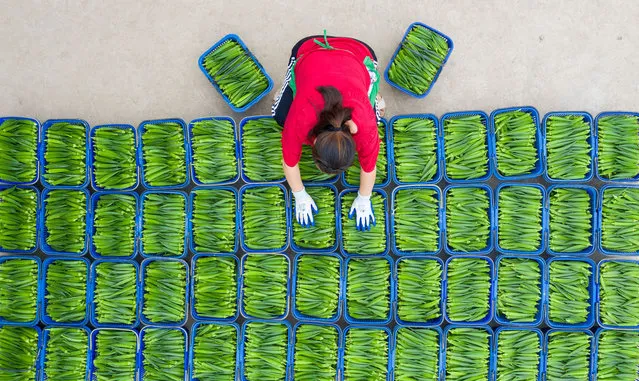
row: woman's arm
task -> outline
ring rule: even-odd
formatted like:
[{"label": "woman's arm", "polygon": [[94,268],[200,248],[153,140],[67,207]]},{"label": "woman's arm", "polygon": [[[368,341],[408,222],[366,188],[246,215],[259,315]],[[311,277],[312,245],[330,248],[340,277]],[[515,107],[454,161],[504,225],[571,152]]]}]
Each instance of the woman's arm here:
[{"label": "woman's arm", "polygon": [[283,166],[284,172],[287,182],[294,193],[301,191],[304,189],[299,168],[299,163],[292,167],[288,166],[284,161]]},{"label": "woman's arm", "polygon": [[369,172],[365,172],[362,168],[360,171],[360,179],[359,194],[363,196],[370,196],[372,193],[376,178],[376,168]]}]

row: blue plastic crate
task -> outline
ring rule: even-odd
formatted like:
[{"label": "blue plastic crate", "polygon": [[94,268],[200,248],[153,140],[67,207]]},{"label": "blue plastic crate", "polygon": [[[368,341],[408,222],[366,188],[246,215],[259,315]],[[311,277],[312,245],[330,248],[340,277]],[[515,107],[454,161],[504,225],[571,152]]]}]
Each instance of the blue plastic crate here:
[{"label": "blue plastic crate", "polygon": [[[138,231],[139,251],[144,258],[176,258],[180,259],[185,257],[188,252],[188,222],[190,214],[188,199],[187,195],[184,191],[170,190],[160,191],[162,190],[152,191],[147,190],[142,193],[141,197],[139,210]],[[169,195],[167,194],[179,195],[184,198],[184,210],[185,216],[184,235],[183,250],[181,254],[176,256],[174,255],[160,255],[153,253],[150,254],[145,252],[144,245],[144,204],[147,194],[162,194]]]},{"label": "blue plastic crate", "polygon": [[[242,316],[246,319],[258,319],[274,321],[278,320],[282,320],[286,318],[289,312],[291,296],[291,270],[290,259],[285,254],[273,253],[264,254],[252,253],[248,253],[242,257],[241,262],[241,266],[240,293],[240,312]],[[245,311],[244,304],[244,271],[245,263],[249,255],[254,256],[258,255],[279,256],[285,258],[287,265],[287,282],[286,286],[287,290],[286,295],[285,310],[283,314],[278,316],[272,317],[267,318],[269,319],[264,319],[252,316]]]},{"label": "blue plastic crate", "polygon": [[[443,365],[445,352],[444,351],[444,335],[442,330],[439,326],[421,327],[408,326],[400,323],[395,326],[393,330],[392,347],[393,348],[391,362],[393,369],[393,373],[395,373],[397,369],[396,360],[397,362],[397,338],[398,334],[401,329],[409,329],[428,330],[432,330],[437,332],[439,339],[438,362],[438,375],[437,379],[440,380],[442,379]],[[395,374],[393,374],[393,381],[395,378]]]},{"label": "blue plastic crate", "polygon": [[[490,134],[489,121],[489,117],[485,112],[477,110],[470,110],[472,111],[452,112],[444,114],[441,118],[440,125],[441,131],[439,145],[441,148],[441,160],[443,171],[443,178],[450,183],[473,183],[487,181],[493,174],[493,167],[491,163],[493,152],[492,135]],[[451,119],[474,116],[479,115],[486,129],[486,134],[485,141],[487,152],[486,174],[482,176],[472,179],[454,179],[449,176],[447,170],[446,158],[445,131],[446,120]]]},{"label": "blue plastic crate", "polygon": [[[290,211],[290,220],[289,225],[291,241],[290,245],[292,250],[297,253],[331,253],[337,251],[339,243],[339,231],[335,228],[335,243],[330,247],[321,249],[305,248],[300,247],[295,243],[294,226],[297,223],[295,213],[295,198],[291,191],[288,197],[288,201],[289,203],[288,208]],[[342,214],[338,208],[338,190],[333,184],[306,184],[305,187],[313,188],[314,187],[328,188],[333,192],[334,200],[334,208],[333,212],[335,216],[336,225]],[[318,213],[330,213],[330,210],[319,210]]]},{"label": "blue plastic crate", "polygon": [[[494,218],[495,244],[496,249],[501,253],[511,255],[540,255],[546,248],[547,223],[548,219],[546,216],[548,212],[545,206],[546,205],[547,193],[543,186],[535,183],[507,183],[501,183],[497,188],[495,192],[495,204],[493,218]],[[502,248],[499,242],[499,197],[502,189],[510,186],[519,187],[531,187],[539,189],[542,195],[541,204],[541,220],[542,220],[540,228],[541,234],[540,247],[534,251],[525,251],[511,250]]]},{"label": "blue plastic crate", "polygon": [[[394,293],[395,297],[395,319],[397,323],[403,326],[409,327],[413,326],[418,327],[429,327],[441,325],[444,319],[444,296],[445,284],[444,263],[439,257],[419,256],[413,256],[411,257],[402,257],[396,260],[394,268],[394,281],[395,289]],[[402,320],[399,315],[399,271],[400,263],[404,261],[436,261],[440,266],[442,273],[440,283],[441,290],[439,307],[441,316],[439,318],[426,321],[418,321],[420,322]]]},{"label": "blue plastic crate", "polygon": [[[343,241],[342,204],[342,200],[345,194],[358,192],[358,189],[344,189],[339,195],[337,205],[339,216],[337,220],[338,239],[340,240],[341,244],[340,246],[341,252],[344,256],[369,256],[374,255],[376,256],[388,254],[390,249],[390,241],[389,214],[389,208],[388,197],[386,193],[383,189],[375,189],[372,191],[382,197],[384,205],[385,221],[385,227],[384,225],[385,233],[386,246],[383,252],[372,254],[365,254],[349,253],[344,247]],[[353,218],[349,218],[347,222],[348,223],[356,224],[355,215]],[[378,213],[380,212],[373,209],[373,213]]]},{"label": "blue plastic crate", "polygon": [[[151,325],[159,327],[178,327],[182,326],[187,322],[189,315],[188,313],[189,309],[189,270],[188,264],[182,259],[170,258],[147,258],[141,262],[141,274],[140,297],[139,302],[140,320],[143,325]],[[186,284],[184,292],[185,305],[184,308],[184,316],[182,320],[178,322],[152,322],[144,315],[145,292],[146,269],[150,262],[161,261],[168,262],[168,261],[181,263],[184,268]]]},{"label": "blue plastic crate", "polygon": [[[140,274],[138,262],[127,259],[115,258],[113,259],[99,259],[91,263],[90,270],[90,293],[91,297],[89,303],[89,316],[91,325],[97,328],[127,328],[131,329],[136,328],[139,324],[139,316],[141,308],[142,288],[140,281]],[[122,263],[129,264],[134,267],[136,275],[136,284],[135,282],[136,293],[135,304],[136,302],[135,320],[133,324],[111,323],[100,323],[96,315],[96,310],[95,295],[97,276],[97,266],[103,263]]]},{"label": "blue plastic crate", "polygon": [[[115,258],[132,259],[137,255],[140,244],[140,236],[141,232],[140,219],[141,215],[140,200],[138,193],[134,192],[112,191],[100,191],[91,195],[90,204],[90,216],[88,226],[90,242],[89,247],[90,255],[95,259],[106,259]],[[135,227],[133,252],[127,254],[130,255],[114,256],[104,256],[99,253],[94,243],[94,237],[96,233],[95,220],[95,212],[97,207],[97,203],[100,197],[109,194],[119,194],[133,196],[136,202]]]},{"label": "blue plastic crate", "polygon": [[[439,187],[435,186],[401,185],[395,188],[394,188],[391,194],[390,208],[391,210],[389,214],[390,220],[389,228],[390,232],[391,245],[394,254],[401,256],[422,255],[435,255],[441,251],[442,246],[444,239],[444,218],[442,214],[444,213],[442,197],[442,193]],[[397,193],[403,190],[414,190],[431,190],[435,192],[438,202],[438,226],[439,232],[438,245],[438,249],[434,252],[421,251],[417,252],[402,251],[397,245],[397,241],[395,223],[395,218],[396,210],[395,205]]]},{"label": "blue plastic crate", "polygon": [[[380,138],[380,142],[383,140],[386,146],[386,151],[384,154],[387,160],[386,171],[386,178],[383,182],[379,183],[376,182],[374,185],[375,190],[387,187],[390,184],[392,176],[392,162],[393,158],[391,153],[390,142],[390,132],[391,128],[390,125],[386,119],[382,118],[379,122],[383,125],[385,132],[384,140]],[[347,181],[346,177],[346,173],[348,169],[341,174],[341,179],[342,183],[345,188],[351,188],[355,187],[358,188],[360,184],[352,184]],[[376,176],[381,176],[378,171]],[[380,151],[380,155],[382,154]]]},{"label": "blue plastic crate", "polygon": [[19,182],[7,181],[4,179],[0,178],[0,184],[15,185],[32,185],[38,182],[40,175],[40,166],[39,162],[40,154],[39,152],[40,148],[40,140],[41,136],[40,131],[41,125],[38,119],[32,118],[12,116],[6,117],[0,117],[0,125],[7,120],[26,120],[34,122],[36,125],[36,150],[34,153],[34,160],[36,173],[35,177],[31,180],[27,182]]},{"label": "blue plastic crate", "polygon": [[139,362],[140,358],[140,342],[139,335],[137,330],[117,328],[96,328],[91,331],[90,340],[90,355],[89,372],[91,381],[97,381],[97,377],[96,368],[94,362],[97,355],[96,351],[97,349],[96,344],[97,336],[100,332],[105,331],[115,331],[130,332],[136,336],[136,340],[135,367],[135,379],[138,379],[140,364]]},{"label": "blue plastic crate", "polygon": [[[198,64],[201,70],[217,91],[219,92],[223,99],[229,106],[232,110],[238,113],[242,113],[252,106],[260,101],[264,96],[270,92],[273,86],[273,81],[261,64],[244,43],[237,34],[227,34],[201,55],[198,61]],[[241,107],[237,107],[231,103],[230,99],[226,96],[217,83],[204,67],[204,61],[206,57],[220,46],[230,40],[236,42],[241,46],[250,58],[257,66],[268,82],[267,88],[260,94],[247,104]]]},{"label": "blue plastic crate", "polygon": [[[48,342],[49,338],[49,332],[51,328],[60,327],[63,326],[50,325],[45,328],[42,332],[42,342],[41,353],[38,360],[39,364],[39,368],[41,371],[41,375],[39,379],[45,381],[49,379],[46,375],[46,369],[47,347]],[[90,361],[91,354],[90,347],[90,337],[91,331],[86,327],[63,327],[69,329],[73,329],[84,330],[87,335],[87,341],[86,345],[87,353],[86,357],[85,374],[84,381],[89,381]]]},{"label": "blue plastic crate", "polygon": [[598,207],[597,226],[598,243],[598,247],[601,252],[606,255],[625,256],[633,256],[639,254],[639,250],[634,252],[621,252],[605,249],[603,242],[603,205],[605,194],[605,190],[613,188],[630,188],[635,189],[639,188],[639,185],[605,185],[599,189]]},{"label": "blue plastic crate", "polygon": [[[598,193],[595,188],[587,185],[552,185],[547,189],[546,196],[546,202],[545,207],[547,220],[545,224],[547,231],[546,235],[547,243],[547,252],[551,255],[569,255],[590,256],[594,251],[596,246],[598,229],[597,228],[598,221],[597,217],[598,209],[598,203],[597,199]],[[566,188],[583,189],[589,194],[591,207],[590,209],[592,217],[590,221],[591,225],[591,231],[590,248],[577,252],[571,253],[557,252],[552,249],[550,243],[551,236],[550,219],[551,219],[550,212],[550,196],[553,190],[558,188]]]},{"label": "blue plastic crate", "polygon": [[[291,296],[291,307],[293,315],[297,320],[314,323],[333,323],[338,321],[342,315],[343,305],[344,303],[343,298],[344,291],[342,286],[345,278],[345,268],[342,257],[337,254],[311,254],[299,253],[295,255],[292,281]],[[297,278],[299,273],[298,264],[299,261],[302,256],[310,256],[323,256],[337,258],[339,261],[339,270],[340,278],[338,281],[338,300],[336,313],[330,318],[320,318],[304,314],[297,309],[296,299],[297,289]]]},{"label": "blue plastic crate", "polygon": [[[27,327],[36,331],[38,337],[38,341],[36,345],[36,350],[34,362],[33,366],[24,370],[19,370],[7,369],[5,373],[4,371],[2,375],[21,372],[27,372],[33,370],[34,380],[40,380],[41,364],[41,353],[43,350],[43,337],[41,329],[37,326]],[[9,326],[6,324],[4,325],[0,324],[0,330],[5,326]]]},{"label": "blue plastic crate", "polygon": [[541,330],[537,328],[509,327],[505,326],[500,326],[495,330],[494,335],[494,345],[492,351],[491,357],[492,361],[492,367],[494,374],[495,380],[498,376],[498,350],[499,336],[501,332],[506,331],[528,331],[533,332],[537,334],[539,338],[539,356],[538,375],[537,380],[542,381],[544,373],[545,366],[544,362],[545,358],[544,347],[544,336]]},{"label": "blue plastic crate", "polygon": [[4,248],[0,246],[0,252],[6,253],[21,254],[32,254],[36,252],[38,248],[38,243],[40,242],[41,230],[40,224],[41,214],[41,209],[43,205],[41,196],[39,190],[34,186],[10,185],[0,185],[0,191],[10,188],[15,187],[19,189],[30,189],[36,193],[36,214],[35,219],[36,235],[35,240],[34,247],[29,250],[12,250]]},{"label": "blue plastic crate", "polygon": [[[538,111],[533,106],[523,106],[519,107],[512,107],[494,110],[490,116],[490,127],[491,141],[493,145],[493,169],[495,177],[499,180],[504,181],[516,181],[541,176],[544,171],[543,154],[543,139],[540,124],[540,119]],[[509,176],[505,176],[500,173],[498,169],[497,140],[495,126],[495,117],[500,114],[514,111],[520,111],[530,113],[534,122],[536,130],[535,139],[535,145],[537,153],[537,161],[534,169],[528,174]]]},{"label": "blue plastic crate", "polygon": [[[424,98],[429,94],[432,88],[439,77],[453,50],[454,46],[452,39],[441,32],[421,22],[414,22],[409,26],[396,50],[395,51],[384,73],[384,77],[389,84],[399,90],[411,96],[418,98]],[[402,46],[403,41],[405,40],[408,34],[415,26],[423,27],[443,37],[447,42],[449,47],[448,52],[428,88],[423,94],[417,94],[393,82],[389,77],[389,71],[394,61]]]},{"label": "blue plastic crate", "polygon": [[[144,188],[149,189],[173,189],[187,187],[190,181],[188,164],[190,161],[189,155],[190,149],[188,138],[186,123],[182,119],[176,118],[168,118],[170,119],[149,120],[143,121],[138,128],[138,139],[139,143],[137,147],[137,163],[141,177],[141,183]],[[164,124],[166,123],[174,123],[181,126],[183,133],[183,139],[185,154],[184,160],[185,170],[185,181],[179,184],[164,186],[153,186],[148,184],[145,177],[144,141],[143,138],[147,124]]]},{"label": "blue plastic crate", "polygon": [[194,237],[194,226],[193,222],[194,208],[194,199],[197,192],[200,191],[205,192],[213,190],[222,190],[232,192],[235,199],[235,206],[236,210],[235,217],[235,228],[234,232],[235,236],[235,242],[233,248],[229,253],[237,253],[238,249],[239,241],[240,221],[241,217],[239,205],[239,193],[237,189],[233,187],[227,186],[199,187],[199,186],[191,190],[188,195],[188,203],[187,208],[188,212],[187,221],[187,235],[189,238],[189,249],[195,254],[205,253],[197,250]]},{"label": "blue plastic crate", "polygon": [[[441,217],[442,222],[441,225],[443,245],[446,253],[452,255],[488,255],[493,251],[495,238],[497,229],[497,223],[496,208],[494,207],[493,192],[491,188],[484,184],[465,184],[463,185],[450,185],[445,188],[443,192],[443,197]],[[447,237],[447,199],[449,190],[456,188],[478,188],[486,191],[489,201],[489,208],[487,211],[488,216],[487,216],[490,223],[490,234],[485,248],[479,251],[472,251],[466,252],[453,250],[448,244]]]},{"label": "blue plastic crate", "polygon": [[[239,198],[238,205],[239,217],[238,219],[241,233],[240,238],[240,243],[243,250],[249,253],[277,253],[286,251],[289,246],[289,237],[288,232],[290,228],[289,224],[291,220],[290,216],[291,212],[289,208],[288,193],[286,188],[280,184],[248,184],[241,187],[239,194]],[[281,191],[284,202],[286,226],[285,231],[286,238],[285,243],[282,247],[271,249],[253,249],[249,248],[245,241],[246,239],[244,234],[243,219],[243,195],[248,189],[257,188],[263,188],[265,187],[278,187]]]},{"label": "blue plastic crate", "polygon": [[202,322],[195,322],[190,330],[189,341],[189,349],[188,351],[189,355],[188,368],[189,380],[194,381],[200,381],[200,379],[195,377],[194,369],[195,349],[195,337],[197,336],[198,328],[201,326],[208,325],[231,326],[236,332],[236,352],[235,377],[231,378],[236,380],[240,370],[240,364],[241,360],[240,353],[240,349],[242,344],[242,340],[240,328],[237,323]]},{"label": "blue plastic crate", "polygon": [[[92,188],[98,191],[110,190],[125,191],[133,190],[139,186],[140,178],[137,156],[139,139],[138,138],[136,129],[132,125],[126,124],[109,124],[103,125],[93,126],[90,131],[89,141],[90,153],[89,157],[90,179]],[[131,130],[133,134],[135,143],[134,150],[134,158],[136,169],[135,177],[136,179],[133,185],[122,189],[104,188],[98,186],[95,176],[95,170],[94,166],[95,162],[95,148],[94,139],[96,131],[103,128],[112,129]]]},{"label": "blue plastic crate", "polygon": [[[90,273],[89,275],[90,266],[89,262],[86,258],[70,257],[48,257],[43,262],[40,281],[41,283],[39,287],[40,291],[39,294],[41,310],[41,321],[46,325],[71,326],[79,327],[87,324],[89,317],[89,303],[92,298],[90,283]],[[47,298],[47,273],[49,265],[55,261],[80,261],[84,262],[86,269],[85,314],[84,318],[82,320],[73,322],[59,322],[54,320],[48,315],[47,310],[48,301]]]},{"label": "blue plastic crate", "polygon": [[261,116],[249,116],[244,118],[240,121],[239,128],[239,157],[241,164],[241,178],[244,182],[249,183],[281,183],[285,181],[284,173],[282,171],[282,178],[271,181],[266,181],[264,182],[250,179],[246,174],[244,168],[244,156],[243,141],[245,125],[250,121],[254,120],[265,119],[273,119],[273,117],[269,115],[265,115]]},{"label": "blue plastic crate", "polygon": [[[40,181],[45,188],[68,189],[82,189],[87,187],[89,183],[90,163],[89,125],[86,121],[79,119],[49,119],[41,126],[41,135],[39,143],[39,159],[38,159],[40,167]],[[56,186],[49,183],[46,179],[46,167],[47,163],[46,158],[46,149],[47,143],[46,138],[48,129],[53,125],[59,123],[68,123],[77,125],[81,125],[85,127],[85,144],[86,148],[85,155],[85,180],[81,185],[71,186],[62,185]]]},{"label": "blue plastic crate", "polygon": [[342,344],[340,356],[340,369],[343,375],[345,375],[346,369],[345,359],[347,354],[346,347],[346,343],[348,331],[352,329],[379,330],[384,331],[387,336],[387,349],[388,347],[387,356],[387,376],[386,380],[388,381],[392,380],[394,363],[393,358],[393,354],[394,350],[393,346],[394,340],[392,331],[386,326],[355,325],[348,325],[342,331]]},{"label": "blue plastic crate", "polygon": [[597,348],[595,343],[595,339],[593,334],[591,330],[571,329],[551,329],[545,332],[544,339],[544,345],[543,349],[544,357],[544,379],[547,379],[547,375],[548,357],[548,339],[550,334],[554,332],[580,332],[585,334],[591,337],[590,354],[589,366],[588,373],[589,377],[588,380],[594,380],[593,374],[594,362],[596,358],[596,352]]},{"label": "blue plastic crate", "polygon": [[84,192],[86,201],[85,212],[85,243],[82,251],[73,253],[71,252],[59,252],[50,247],[47,241],[49,234],[46,225],[46,213],[47,195],[52,191],[59,190],[60,188],[55,189],[47,188],[42,191],[39,221],[39,231],[40,247],[45,255],[66,255],[81,256],[85,255],[88,250],[90,235],[90,222],[92,218],[90,214],[90,196],[88,191],[85,189],[72,190],[78,192]]},{"label": "blue plastic crate", "polygon": [[[441,142],[442,126],[439,122],[439,119],[433,114],[407,114],[405,115],[399,115],[392,117],[388,123],[388,150],[390,154],[391,169],[393,182],[402,185],[427,184],[436,184],[441,180],[443,172],[443,161],[442,163],[443,148]],[[428,119],[433,121],[435,130],[436,148],[436,161],[437,171],[432,179],[424,182],[404,182],[400,181],[397,175],[395,153],[395,147],[394,140],[395,136],[394,127],[395,122],[402,119]]]},{"label": "blue plastic crate", "polygon": [[[544,316],[544,301],[546,300],[547,290],[546,286],[547,282],[545,275],[547,273],[544,260],[538,256],[517,256],[499,255],[495,262],[495,272],[493,280],[493,287],[495,291],[493,293],[493,304],[495,312],[495,320],[498,324],[503,325],[521,327],[537,327],[542,323]],[[498,281],[499,271],[499,264],[504,259],[519,259],[536,261],[539,265],[540,275],[539,283],[540,297],[537,311],[534,322],[517,322],[511,321],[504,316],[500,315],[498,307],[498,289],[499,285]]]},{"label": "blue plastic crate", "polygon": [[[456,324],[472,326],[483,326],[492,320],[495,308],[493,301],[494,301],[495,287],[495,278],[494,263],[492,259],[488,257],[482,256],[460,255],[458,256],[449,257],[445,262],[444,275],[444,294],[443,298],[444,302],[444,315],[445,321],[451,324]],[[489,299],[489,306],[487,315],[483,319],[472,322],[454,320],[450,318],[447,309],[448,285],[448,267],[450,262],[454,260],[463,259],[465,258],[478,259],[486,261],[489,265],[490,282]]]},{"label": "blue plastic crate", "polygon": [[630,326],[626,325],[617,325],[607,324],[602,321],[601,316],[601,278],[600,280],[602,266],[610,262],[622,262],[632,264],[639,265],[639,260],[629,259],[603,259],[597,264],[596,271],[595,285],[596,289],[596,300],[595,298],[596,306],[596,321],[598,325],[602,328],[611,329],[639,329],[639,325]]},{"label": "blue plastic crate", "polygon": [[[386,325],[390,323],[395,314],[394,310],[396,297],[395,292],[396,288],[395,283],[393,261],[389,256],[369,256],[367,257],[347,257],[344,263],[344,273],[342,285],[344,304],[344,318],[348,324],[364,324],[375,325],[379,324]],[[360,319],[353,317],[349,314],[348,301],[348,266],[351,260],[386,260],[389,264],[389,294],[388,313],[385,319]]]},{"label": "blue plastic crate", "polygon": [[245,320],[241,328],[241,339],[239,360],[240,368],[240,381],[260,381],[258,380],[249,380],[245,375],[245,351],[246,329],[248,324],[257,322],[270,324],[285,325],[287,328],[288,333],[287,354],[286,359],[287,363],[286,370],[286,375],[284,380],[288,380],[290,377],[292,367],[293,355],[293,329],[291,325],[287,320],[277,321],[273,321],[257,319]]},{"label": "blue plastic crate", "polygon": [[[594,348],[591,360],[592,366],[592,375],[591,380],[597,380],[598,371],[599,351],[601,335],[607,332],[612,332],[617,330],[612,329],[598,328],[595,333],[594,344],[593,343]],[[637,332],[635,331],[626,331],[623,333],[627,333],[632,334]]]},{"label": "blue plastic crate", "polygon": [[303,325],[310,325],[319,326],[330,327],[334,328],[337,334],[337,339],[338,343],[336,357],[337,361],[336,366],[336,372],[334,380],[338,381],[343,379],[342,370],[340,366],[340,356],[341,350],[343,346],[343,338],[342,329],[338,325],[334,324],[324,324],[316,322],[312,323],[306,322],[298,322],[292,329],[291,349],[291,353],[289,371],[292,380],[296,379],[295,378],[295,354],[296,336],[298,328]]},{"label": "blue plastic crate", "polygon": [[595,161],[596,175],[597,179],[607,182],[620,183],[631,183],[639,179],[639,174],[635,176],[631,179],[610,179],[603,177],[599,174],[598,166],[599,154],[598,150],[599,148],[599,122],[600,118],[612,116],[617,115],[623,115],[634,116],[639,118],[639,112],[613,111],[609,111],[607,112],[602,112],[596,116],[593,129],[595,136]]},{"label": "blue plastic crate", "polygon": [[443,331],[444,339],[443,339],[442,362],[440,378],[442,380],[446,380],[447,358],[447,339],[448,333],[451,329],[460,328],[465,328],[482,329],[487,331],[489,335],[489,349],[491,352],[488,363],[489,371],[489,381],[494,379],[495,370],[493,366],[495,362],[493,359],[494,337],[494,333],[491,327],[486,325],[470,326],[465,323],[463,324],[452,324],[445,327]]},{"label": "blue plastic crate", "polygon": [[[549,182],[565,182],[569,183],[576,182],[586,182],[591,180],[594,175],[594,164],[596,160],[596,149],[595,144],[596,140],[593,128],[593,119],[590,113],[578,111],[569,111],[565,112],[549,112],[544,116],[542,124],[543,148],[544,165],[543,172],[544,179]],[[591,148],[590,154],[591,162],[589,167],[589,171],[584,178],[575,180],[567,179],[554,179],[548,175],[548,163],[547,156],[548,158],[547,141],[547,126],[548,118],[554,116],[569,116],[571,115],[583,117],[584,121],[588,123],[590,128],[590,135],[588,139],[588,142]]]},{"label": "blue plastic crate", "polygon": [[[198,186],[220,185],[233,184],[237,182],[240,177],[241,168],[240,161],[240,142],[239,142],[237,129],[235,121],[231,117],[223,116],[217,117],[208,117],[198,118],[191,121],[188,126],[189,148],[189,160],[188,164],[191,178],[194,183]],[[232,124],[235,143],[235,153],[237,174],[232,178],[225,181],[212,183],[200,181],[197,175],[194,163],[195,157],[193,146],[193,127],[195,123],[203,121],[213,121],[211,120],[226,121]]]},{"label": "blue plastic crate", "polygon": [[39,257],[33,256],[27,256],[22,255],[18,256],[0,256],[0,268],[3,262],[10,260],[19,260],[32,261],[36,263],[37,267],[37,285],[36,306],[35,317],[32,321],[26,322],[16,322],[8,320],[1,316],[0,317],[0,325],[31,326],[35,326],[38,322],[40,317],[41,309],[41,300],[39,295],[43,293],[42,284],[43,284],[40,280],[42,276],[42,263]]},{"label": "blue plastic crate", "polygon": [[[198,321],[232,322],[236,320],[239,315],[239,307],[237,304],[241,299],[240,287],[241,279],[241,270],[239,261],[236,255],[226,254],[196,254],[191,260],[191,278],[190,287],[191,309],[191,314],[194,319]],[[233,259],[235,263],[236,295],[236,310],[233,316],[226,318],[217,318],[204,315],[198,313],[196,307],[195,286],[196,280],[195,276],[197,269],[197,261],[202,258],[206,258],[209,257],[220,257]]]},{"label": "blue plastic crate", "polygon": [[[593,325],[595,320],[596,288],[595,272],[596,268],[595,262],[591,259],[587,258],[565,257],[554,257],[547,260],[545,281],[546,281],[545,317],[545,322],[549,327],[562,329],[567,328],[578,328],[585,329],[589,328]],[[551,319],[549,315],[550,289],[550,270],[551,264],[556,261],[575,261],[588,263],[591,267],[591,272],[588,290],[590,297],[590,306],[588,316],[585,323],[569,324],[554,322]]]},{"label": "blue plastic crate", "polygon": [[138,353],[139,379],[144,380],[145,371],[144,362],[144,350],[145,348],[144,337],[148,329],[175,330],[180,331],[184,338],[184,379],[186,380],[188,376],[189,362],[189,352],[188,354],[189,344],[188,335],[185,329],[179,327],[175,328],[163,328],[151,326],[146,326],[140,330],[139,337],[139,349]]}]

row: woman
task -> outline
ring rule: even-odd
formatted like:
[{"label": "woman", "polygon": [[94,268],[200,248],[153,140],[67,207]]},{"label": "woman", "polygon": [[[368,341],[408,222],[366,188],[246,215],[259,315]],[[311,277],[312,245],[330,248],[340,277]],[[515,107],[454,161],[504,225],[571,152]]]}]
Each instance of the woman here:
[{"label": "woman", "polygon": [[311,145],[315,163],[322,172],[338,175],[351,166],[357,153],[361,166],[360,184],[358,194],[350,209],[349,218],[356,217],[357,230],[370,230],[370,225],[376,223],[370,199],[376,176],[376,165],[380,142],[377,127],[381,99],[377,97],[379,79],[373,50],[363,42],[351,38],[327,37],[325,33],[322,42],[313,36],[301,40],[294,46],[285,82],[272,108],[274,118],[283,128],[282,139],[283,165],[286,179],[294,194],[296,219],[300,225],[307,227],[314,224],[313,214],[318,212],[316,205],[305,189],[302,182],[299,167],[303,144]]}]

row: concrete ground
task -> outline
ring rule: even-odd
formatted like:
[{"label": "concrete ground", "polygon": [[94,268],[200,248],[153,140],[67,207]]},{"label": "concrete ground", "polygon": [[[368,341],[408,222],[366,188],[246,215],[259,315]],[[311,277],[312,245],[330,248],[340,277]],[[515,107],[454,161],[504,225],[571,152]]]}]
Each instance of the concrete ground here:
[{"label": "concrete ground", "polygon": [[[238,33],[280,86],[291,46],[304,35],[320,34],[325,27],[330,34],[352,36],[368,42],[377,52],[383,70],[407,27],[412,21],[421,21],[442,31],[454,40],[455,47],[450,60],[430,95],[422,100],[411,98],[383,84],[382,90],[387,102],[387,114],[431,112],[439,116],[445,112],[472,109],[490,110],[513,105],[534,105],[543,113],[555,110],[585,110],[594,114],[606,110],[639,110],[639,2],[618,0],[535,1],[389,0],[313,1],[309,0],[235,1],[192,0],[182,1],[137,0],[133,1],[61,0],[0,0],[0,115],[25,115],[41,119],[78,117],[88,120],[90,124],[115,123],[138,123],[146,118],[179,117],[187,120],[206,115],[234,115],[197,67],[199,55],[227,33]],[[264,114],[270,111],[271,94],[244,115]]]}]

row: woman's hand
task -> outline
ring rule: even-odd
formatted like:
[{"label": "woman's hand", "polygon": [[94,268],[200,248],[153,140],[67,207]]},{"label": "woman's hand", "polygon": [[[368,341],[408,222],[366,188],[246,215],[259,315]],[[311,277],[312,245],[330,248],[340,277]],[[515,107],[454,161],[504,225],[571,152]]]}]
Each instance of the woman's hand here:
[{"label": "woman's hand", "polygon": [[302,187],[302,190],[297,192],[292,192],[295,199],[295,209],[296,219],[299,224],[303,227],[307,227],[314,226],[314,219],[313,214],[318,214],[318,209],[315,203],[310,195]]},{"label": "woman's hand", "polygon": [[356,226],[357,230],[361,231],[365,231],[370,230],[371,224],[374,225],[376,224],[374,213],[371,201],[371,195],[367,196],[363,196],[359,191],[358,195],[354,201],[350,210],[349,214],[349,218],[356,217]]}]

